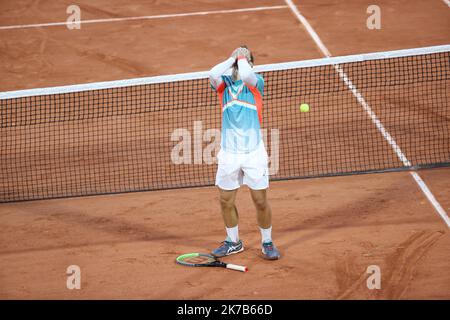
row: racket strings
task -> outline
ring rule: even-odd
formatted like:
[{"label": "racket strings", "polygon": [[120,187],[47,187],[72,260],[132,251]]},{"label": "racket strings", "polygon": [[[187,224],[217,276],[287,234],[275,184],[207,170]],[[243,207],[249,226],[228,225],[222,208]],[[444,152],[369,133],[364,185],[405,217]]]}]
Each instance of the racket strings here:
[{"label": "racket strings", "polygon": [[185,259],[184,261],[189,263],[200,264],[209,263],[215,260],[210,258],[200,256],[198,257],[193,257]]}]

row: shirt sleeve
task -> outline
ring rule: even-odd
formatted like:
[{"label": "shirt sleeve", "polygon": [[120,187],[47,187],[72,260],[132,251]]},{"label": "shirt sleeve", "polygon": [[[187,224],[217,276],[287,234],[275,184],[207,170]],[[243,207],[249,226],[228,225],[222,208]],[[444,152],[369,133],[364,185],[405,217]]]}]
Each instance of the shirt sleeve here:
[{"label": "shirt sleeve", "polygon": [[220,80],[219,81],[220,84],[216,87],[211,81],[210,83],[211,89],[219,93],[222,93],[225,89],[227,86],[227,80],[226,76],[222,75]]},{"label": "shirt sleeve", "polygon": [[263,97],[264,93],[264,79],[262,75],[258,74],[256,74],[257,79],[257,83],[256,86],[259,91]]},{"label": "shirt sleeve", "polygon": [[224,78],[223,74],[229,69],[231,68],[234,62],[234,59],[230,57],[226,60],[224,62],[220,63],[212,68],[209,73],[209,77],[211,85],[211,87],[215,90],[219,92],[223,91],[226,85],[224,82]]},{"label": "shirt sleeve", "polygon": [[239,57],[238,60],[238,70],[240,77],[244,83],[252,87],[256,87],[257,81],[256,75],[245,57]]}]

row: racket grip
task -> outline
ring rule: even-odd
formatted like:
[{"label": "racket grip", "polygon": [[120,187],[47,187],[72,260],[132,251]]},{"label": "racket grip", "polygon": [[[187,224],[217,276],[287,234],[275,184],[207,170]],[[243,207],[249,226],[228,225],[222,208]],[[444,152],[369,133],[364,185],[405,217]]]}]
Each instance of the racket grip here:
[{"label": "racket grip", "polygon": [[245,266],[241,266],[232,264],[228,264],[227,263],[226,268],[239,271],[243,272],[247,272],[248,270],[249,269]]}]

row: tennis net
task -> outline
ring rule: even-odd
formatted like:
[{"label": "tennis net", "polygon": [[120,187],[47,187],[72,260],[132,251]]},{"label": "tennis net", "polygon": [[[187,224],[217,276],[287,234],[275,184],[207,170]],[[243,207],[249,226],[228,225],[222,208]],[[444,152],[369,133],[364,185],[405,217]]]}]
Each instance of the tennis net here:
[{"label": "tennis net", "polygon": [[[164,189],[213,185],[216,171],[215,155],[219,146],[221,121],[220,104],[208,81],[207,72],[193,73],[49,88],[4,92],[0,93],[0,202]],[[262,129],[270,160],[271,180],[277,180],[450,166],[450,45],[257,66],[256,70],[265,78],[265,90]],[[310,112],[300,112],[299,107],[303,103],[309,104]]]}]

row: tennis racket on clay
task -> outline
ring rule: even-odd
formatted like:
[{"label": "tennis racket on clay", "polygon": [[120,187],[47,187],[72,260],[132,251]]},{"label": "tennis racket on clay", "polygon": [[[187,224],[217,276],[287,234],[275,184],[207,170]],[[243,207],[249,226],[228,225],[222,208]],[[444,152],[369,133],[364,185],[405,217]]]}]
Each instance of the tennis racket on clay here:
[{"label": "tennis racket on clay", "polygon": [[176,258],[176,262],[181,265],[187,266],[198,267],[220,267],[229,269],[243,272],[247,272],[248,268],[245,266],[236,265],[227,263],[217,260],[217,258],[209,254],[195,253],[190,253],[181,255]]}]

